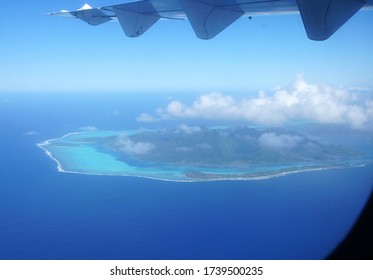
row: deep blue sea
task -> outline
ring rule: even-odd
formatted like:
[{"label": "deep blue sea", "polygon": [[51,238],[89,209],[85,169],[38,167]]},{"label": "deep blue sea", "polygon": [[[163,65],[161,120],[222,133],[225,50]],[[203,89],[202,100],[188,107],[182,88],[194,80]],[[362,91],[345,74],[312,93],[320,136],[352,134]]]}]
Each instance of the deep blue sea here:
[{"label": "deep blue sea", "polygon": [[135,119],[140,113],[155,110],[160,97],[143,94],[132,95],[128,94],[88,94],[82,95],[66,94],[0,94],[1,155],[0,160],[0,259],[264,259],[324,259],[346,235],[358,216],[372,190],[373,180],[373,166],[299,173],[260,181],[227,181],[180,183],[128,177],[82,175],[57,172],[56,165],[36,144],[47,139],[58,137],[84,126],[95,126],[100,129],[120,129],[127,130],[152,125],[136,123]]}]

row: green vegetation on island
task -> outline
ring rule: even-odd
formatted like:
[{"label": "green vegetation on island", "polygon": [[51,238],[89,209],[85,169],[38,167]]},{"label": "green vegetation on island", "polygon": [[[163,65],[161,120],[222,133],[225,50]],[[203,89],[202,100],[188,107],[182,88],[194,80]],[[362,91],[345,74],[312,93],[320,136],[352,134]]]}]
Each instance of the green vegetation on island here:
[{"label": "green vegetation on island", "polygon": [[110,140],[107,146],[113,151],[117,153],[117,157],[124,161],[131,161],[131,164],[139,165],[146,164],[188,167],[194,170],[198,167],[229,169],[241,169],[259,166],[279,166],[290,165],[329,164],[359,157],[359,152],[339,145],[323,144],[304,135],[283,129],[257,129],[246,127],[218,128],[214,129],[205,127],[183,125],[176,129],[153,131],[144,131],[129,135],[122,134]]}]

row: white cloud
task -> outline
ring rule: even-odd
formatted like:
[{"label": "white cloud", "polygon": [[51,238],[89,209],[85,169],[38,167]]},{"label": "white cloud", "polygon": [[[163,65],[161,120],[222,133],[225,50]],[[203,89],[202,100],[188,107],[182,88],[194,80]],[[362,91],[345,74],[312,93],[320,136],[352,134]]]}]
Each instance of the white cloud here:
[{"label": "white cloud", "polygon": [[200,132],[201,131],[201,127],[197,126],[190,126],[183,124],[182,124],[178,126],[179,130],[181,130],[183,132],[187,134],[191,134],[196,132]]},{"label": "white cloud", "polygon": [[282,149],[291,149],[296,147],[303,139],[301,136],[295,135],[284,134],[268,133],[263,133],[258,139],[260,145],[267,148]]},{"label": "white cloud", "polygon": [[201,96],[194,102],[192,106],[188,106],[184,104],[179,101],[172,101],[167,107],[166,112],[170,115],[176,117],[183,117],[192,118],[197,117],[214,118],[214,116],[218,111],[220,115],[230,115],[234,116],[237,109],[235,107],[236,105],[234,100],[231,96],[227,96],[220,93],[213,93]]},{"label": "white cloud", "polygon": [[366,100],[367,114],[368,117],[371,121],[373,118],[373,100]]},{"label": "white cloud", "polygon": [[297,75],[291,85],[287,88],[278,88],[267,95],[264,91],[259,92],[258,96],[244,99],[236,99],[232,96],[219,93],[212,93],[200,96],[193,103],[189,105],[177,100],[170,102],[166,108],[158,110],[158,114],[162,118],[198,118],[213,119],[244,120],[256,123],[273,125],[282,124],[294,120],[306,120],[319,123],[328,124],[346,124],[354,128],[362,128],[373,121],[373,102],[372,97],[369,98],[364,88],[364,94],[360,94],[359,88],[354,88],[332,87],[321,84],[311,84],[306,82],[302,75]]},{"label": "white cloud", "polygon": [[367,123],[368,119],[369,112],[368,111],[366,112],[361,108],[355,105],[353,106],[351,106],[347,113],[347,117],[352,127],[356,128],[360,128],[364,126],[365,123]]},{"label": "white cloud", "polygon": [[136,119],[139,122],[146,122],[148,123],[155,122],[159,121],[159,118],[157,118],[152,115],[145,113],[140,114]]},{"label": "white cloud", "polygon": [[94,126],[83,126],[85,127],[80,127],[80,130],[83,131],[97,131],[98,129]]},{"label": "white cloud", "polygon": [[118,151],[128,154],[135,155],[142,155],[146,154],[155,148],[155,145],[151,143],[147,142],[135,142],[131,140],[125,135],[121,135],[116,138],[116,139],[113,145]]},{"label": "white cloud", "polygon": [[40,133],[36,131],[29,131],[22,134],[25,136],[32,136],[37,135]]}]

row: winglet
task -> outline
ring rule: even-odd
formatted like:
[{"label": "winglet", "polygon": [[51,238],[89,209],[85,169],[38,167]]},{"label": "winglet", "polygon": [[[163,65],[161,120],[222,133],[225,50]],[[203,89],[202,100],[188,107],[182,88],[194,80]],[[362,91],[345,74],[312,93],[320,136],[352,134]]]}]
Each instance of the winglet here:
[{"label": "winglet", "polygon": [[198,38],[203,39],[210,39],[214,37],[243,15],[245,13],[237,6],[231,5],[230,7],[216,6],[213,0],[179,0],[191,24],[194,31]]},{"label": "winglet", "polygon": [[328,39],[332,35],[347,21],[362,7],[366,4],[366,0],[297,0],[298,7],[308,36],[310,39],[320,41]]},{"label": "winglet", "polygon": [[77,10],[88,10],[93,8],[88,4],[87,3],[85,4],[79,9]]}]

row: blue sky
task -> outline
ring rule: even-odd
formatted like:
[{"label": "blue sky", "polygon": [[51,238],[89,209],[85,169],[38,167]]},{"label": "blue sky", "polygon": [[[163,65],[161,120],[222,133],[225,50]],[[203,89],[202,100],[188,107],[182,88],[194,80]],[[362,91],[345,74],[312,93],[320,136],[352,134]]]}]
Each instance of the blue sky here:
[{"label": "blue sky", "polygon": [[[184,92],[191,91],[205,93],[217,91],[226,93],[268,89],[289,84],[297,74],[302,73],[307,81],[318,84],[322,83],[332,86],[357,86],[373,88],[373,28],[373,12],[360,12],[327,41],[315,42],[307,38],[299,15],[254,17],[251,21],[243,17],[212,40],[204,41],[196,38],[188,22],[163,20],[158,22],[140,38],[134,39],[125,37],[118,22],[111,22],[95,27],[78,20],[47,16],[42,13],[67,9],[72,10],[80,7],[86,2],[69,0],[61,1],[33,1],[0,1],[3,12],[0,18],[0,33],[2,38],[0,46],[0,92],[90,92],[177,91]],[[90,6],[102,6],[121,2],[119,1],[89,1]]]}]

